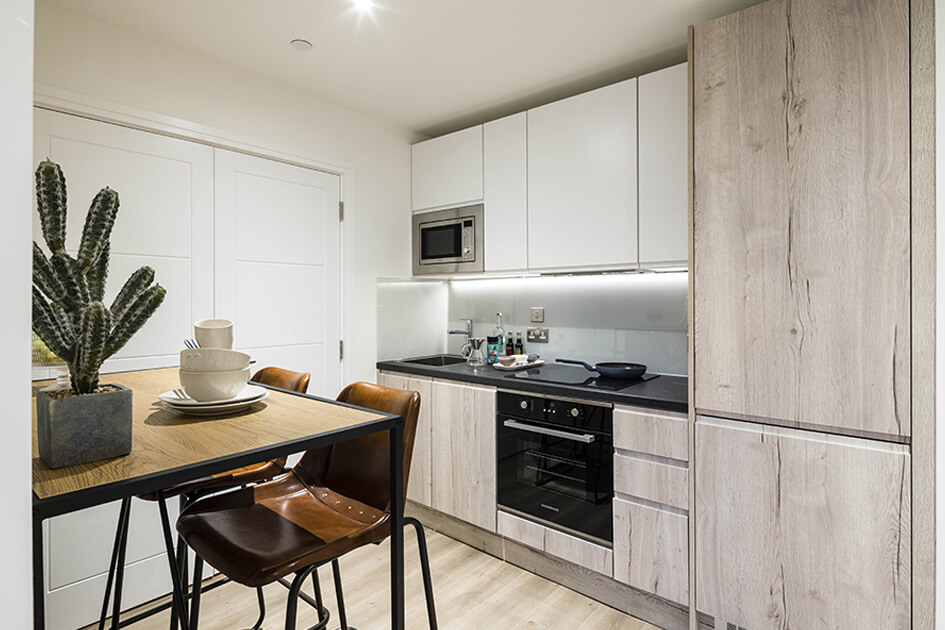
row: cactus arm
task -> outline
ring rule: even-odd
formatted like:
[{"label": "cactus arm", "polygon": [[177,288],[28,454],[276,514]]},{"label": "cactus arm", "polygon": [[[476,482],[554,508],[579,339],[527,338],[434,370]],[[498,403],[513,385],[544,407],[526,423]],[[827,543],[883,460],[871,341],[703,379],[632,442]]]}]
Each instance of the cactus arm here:
[{"label": "cactus arm", "polygon": [[148,288],[154,280],[154,270],[148,266],[143,266],[133,273],[125,283],[112,304],[111,309],[112,318],[116,323],[120,321],[128,310],[135,302]]},{"label": "cactus arm", "polygon": [[66,323],[61,321],[56,311],[46,300],[40,291],[34,286],[32,290],[32,329],[53,353],[67,362],[71,362],[74,357],[74,338]]},{"label": "cactus arm", "polygon": [[65,179],[59,166],[47,159],[40,163],[35,175],[36,183],[37,206],[41,221],[42,232],[50,251],[54,254],[65,251],[66,225],[66,188]]},{"label": "cactus arm", "polygon": [[74,259],[64,252],[60,252],[52,255],[51,262],[52,267],[64,289],[62,300],[67,309],[78,312],[90,301],[88,284],[84,275],[79,273]]},{"label": "cactus arm", "polygon": [[118,193],[106,187],[95,196],[88,212],[83,230],[80,247],[76,259],[80,273],[85,274],[89,271],[98,259],[103,249],[108,243],[119,206],[119,200]]},{"label": "cactus arm", "polygon": [[78,345],[78,353],[73,371],[73,376],[77,393],[92,393],[98,385],[99,376],[98,372],[101,365],[108,355],[106,351],[111,327],[111,317],[107,308],[100,302],[93,302],[82,312],[81,325],[81,339]]},{"label": "cactus arm", "polygon": [[133,303],[120,320],[116,320],[115,325],[112,331],[106,351],[106,356],[110,356],[122,348],[129,339],[142,327],[164,300],[167,291],[160,285],[154,285],[146,291]]},{"label": "cactus arm", "polygon": [[86,275],[91,299],[99,302],[103,301],[110,257],[110,244],[106,242],[97,260],[89,270]]},{"label": "cactus arm", "polygon": [[50,261],[40,247],[34,241],[33,246],[33,284],[43,292],[48,299],[56,303],[62,303],[64,290]]}]

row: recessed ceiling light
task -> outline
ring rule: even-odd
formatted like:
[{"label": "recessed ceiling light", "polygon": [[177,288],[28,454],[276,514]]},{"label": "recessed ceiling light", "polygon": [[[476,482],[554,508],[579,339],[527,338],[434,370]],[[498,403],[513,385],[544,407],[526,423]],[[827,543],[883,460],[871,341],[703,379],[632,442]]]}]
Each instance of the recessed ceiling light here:
[{"label": "recessed ceiling light", "polygon": [[352,0],[355,9],[362,13],[370,13],[375,5],[373,0]]},{"label": "recessed ceiling light", "polygon": [[306,40],[302,39],[292,39],[290,44],[294,49],[302,51],[310,51],[313,47],[312,43]]}]

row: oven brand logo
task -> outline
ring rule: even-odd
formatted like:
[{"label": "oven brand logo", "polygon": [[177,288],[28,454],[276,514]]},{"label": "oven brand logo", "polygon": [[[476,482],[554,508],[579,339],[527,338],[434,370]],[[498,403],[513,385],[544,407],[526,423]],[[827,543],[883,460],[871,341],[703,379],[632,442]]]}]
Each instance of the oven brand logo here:
[{"label": "oven brand logo", "polygon": [[555,512],[561,512],[558,508],[542,503],[541,506],[542,507]]}]

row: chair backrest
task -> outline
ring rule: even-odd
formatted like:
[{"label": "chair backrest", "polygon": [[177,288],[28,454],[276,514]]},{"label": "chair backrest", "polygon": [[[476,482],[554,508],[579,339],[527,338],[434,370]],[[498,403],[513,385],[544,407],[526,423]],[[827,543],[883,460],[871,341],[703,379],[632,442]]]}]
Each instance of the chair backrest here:
[{"label": "chair backrest", "polygon": [[301,393],[305,393],[307,389],[311,377],[310,373],[305,373],[297,372],[276,367],[265,367],[256,372],[251,378],[250,381],[256,382],[284,389]]},{"label": "chair backrest", "polygon": [[[307,451],[293,470],[309,485],[325,487],[383,511],[389,511],[390,505],[389,484],[389,432],[385,431],[352,439],[322,448]],[[365,382],[357,382],[344,388],[337,398],[338,401],[376,411],[399,415],[404,419],[403,443],[404,465],[403,491],[406,492],[420,405],[420,396],[419,392],[400,390]]]}]

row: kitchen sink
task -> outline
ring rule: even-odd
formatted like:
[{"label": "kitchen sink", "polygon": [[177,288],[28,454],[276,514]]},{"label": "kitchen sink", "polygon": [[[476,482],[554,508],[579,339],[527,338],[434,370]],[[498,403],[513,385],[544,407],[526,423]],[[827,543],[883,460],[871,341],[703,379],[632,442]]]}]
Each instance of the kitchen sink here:
[{"label": "kitchen sink", "polygon": [[439,367],[463,363],[467,360],[463,357],[458,355],[442,354],[403,359],[400,361],[407,363],[413,364]]}]

